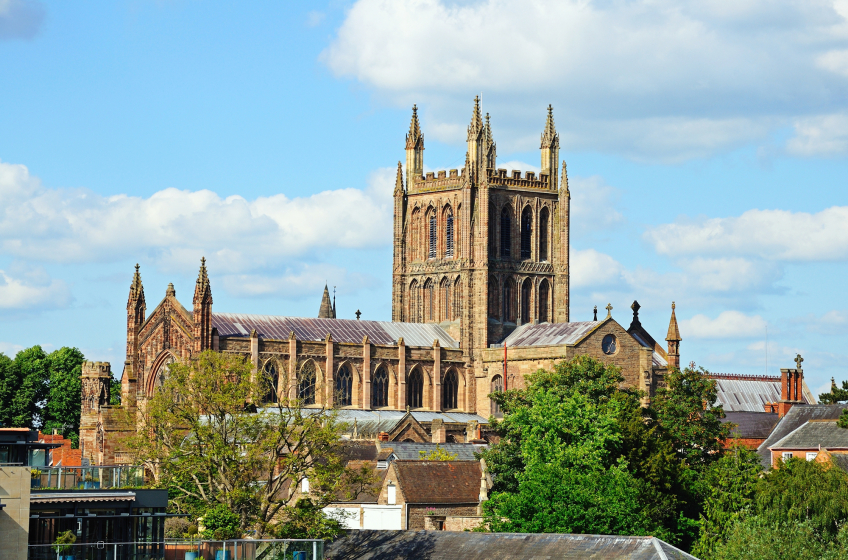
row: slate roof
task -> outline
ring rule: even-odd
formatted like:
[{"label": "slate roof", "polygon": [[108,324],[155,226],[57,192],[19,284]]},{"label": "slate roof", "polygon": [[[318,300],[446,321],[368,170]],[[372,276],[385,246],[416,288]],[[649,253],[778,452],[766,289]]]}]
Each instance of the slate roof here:
[{"label": "slate roof", "polygon": [[[707,377],[715,380],[717,384],[718,395],[717,404],[721,404],[725,411],[739,411],[764,412],[765,403],[778,402],[781,398],[781,385],[780,378],[771,377],[743,376],[731,374],[712,374]],[[816,404],[815,397],[804,382],[801,393],[806,404]]]},{"label": "slate roof", "polygon": [[835,420],[812,420],[803,424],[786,436],[769,447],[771,449],[815,449],[819,448],[838,449],[848,449],[848,429],[839,427]]},{"label": "slate roof", "polygon": [[324,341],[329,332],[335,342],[362,343],[365,334],[372,343],[380,345],[395,345],[401,336],[407,346],[432,347],[434,340],[438,339],[441,346],[448,348],[458,348],[459,344],[443,329],[435,323],[410,323],[322,318],[303,318],[248,314],[220,313],[212,312],[212,326],[218,330],[219,336],[234,337],[249,337],[252,330],[256,330],[260,337],[265,339],[288,340],[290,334],[293,330],[298,340],[313,341]]},{"label": "slate roof", "polygon": [[832,464],[844,471],[848,472],[848,454],[835,453],[831,455],[831,460]]},{"label": "slate roof", "polygon": [[769,449],[796,429],[810,420],[834,420],[838,419],[843,409],[848,408],[848,404],[838,404],[834,405],[797,405],[792,407],[778,423],[770,435],[757,449],[762,465],[766,468],[771,468],[771,453]]},{"label": "slate roof", "polygon": [[414,504],[478,504],[482,470],[479,461],[419,461],[395,461],[393,465],[398,478],[398,484],[406,502]]},{"label": "slate roof", "polygon": [[766,439],[779,421],[778,413],[739,411],[728,411],[721,423],[731,423],[737,425],[732,430],[733,435],[743,438],[758,439]]},{"label": "slate roof", "polygon": [[402,558],[413,558],[417,560],[498,560],[531,559],[572,560],[581,559],[604,560],[695,560],[698,559],[654,537],[608,536],[600,535],[491,533],[433,531],[389,531],[353,530],[324,549],[327,560],[384,560]]},{"label": "slate roof", "polygon": [[456,461],[472,461],[476,460],[474,453],[479,452],[488,447],[484,445],[465,443],[444,443],[440,444],[430,443],[400,442],[388,442],[382,444],[383,449],[391,448],[396,460],[420,460],[420,451],[428,453],[436,449],[437,445],[446,452],[456,455]]}]

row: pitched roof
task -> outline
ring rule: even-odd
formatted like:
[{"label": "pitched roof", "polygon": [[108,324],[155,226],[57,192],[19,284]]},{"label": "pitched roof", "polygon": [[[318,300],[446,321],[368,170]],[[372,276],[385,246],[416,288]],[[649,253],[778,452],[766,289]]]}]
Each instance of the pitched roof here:
[{"label": "pitched roof", "polygon": [[[706,376],[716,381],[718,393],[717,404],[721,404],[725,411],[737,411],[764,412],[764,404],[776,402],[781,399],[781,382],[779,377],[767,376],[755,376],[717,373]],[[802,388],[803,401],[807,404],[816,404],[816,400],[804,381]]]},{"label": "pitched roof", "polygon": [[390,442],[382,444],[384,448],[391,448],[396,460],[421,460],[420,452],[423,451],[427,454],[436,449],[437,445],[446,452],[457,456],[455,460],[462,461],[476,461],[474,453],[479,452],[486,448],[486,445],[482,445],[466,443],[444,443],[440,444],[432,443],[402,442]]},{"label": "pitched roof", "polygon": [[810,420],[798,427],[789,434],[769,447],[769,449],[813,449],[817,448],[840,449],[848,449],[848,429],[838,427],[836,420]]},{"label": "pitched roof", "polygon": [[831,463],[842,470],[848,472],[848,454],[834,453],[830,455]]},{"label": "pitched roof", "polygon": [[398,484],[406,502],[416,504],[435,504],[439,503],[466,504],[478,504],[482,470],[479,461],[422,461],[396,461],[392,464],[398,476]]},{"label": "pitched roof", "polygon": [[776,413],[741,411],[728,411],[724,419],[722,419],[722,423],[731,423],[736,425],[732,430],[733,435],[736,435],[741,438],[762,439],[767,438],[780,419]]},{"label": "pitched roof", "polygon": [[[585,322],[524,324],[518,327],[503,341],[508,347],[521,346],[549,346],[575,344],[596,328],[601,325],[604,321],[587,321]],[[502,343],[494,346],[504,346]]]},{"label": "pitched roof", "polygon": [[837,404],[835,405],[799,405],[793,406],[775,427],[767,439],[758,447],[757,452],[764,467],[771,468],[771,453],[769,449],[796,429],[810,420],[835,420],[839,418],[843,409],[848,408],[848,404]]},{"label": "pitched roof", "polygon": [[260,337],[267,339],[287,340],[293,331],[298,340],[313,341],[324,341],[329,332],[335,342],[362,343],[366,334],[370,342],[380,345],[395,345],[401,337],[407,346],[431,347],[438,338],[440,346],[448,348],[459,348],[458,343],[443,329],[435,323],[410,323],[321,318],[305,318],[212,312],[212,326],[218,330],[219,336],[234,337],[249,337],[252,330],[256,330]]},{"label": "pitched roof", "polygon": [[328,560],[374,560],[392,558],[413,558],[420,560],[499,560],[510,558],[544,558],[552,560],[572,560],[589,558],[597,560],[697,560],[696,558],[654,537],[613,536],[605,535],[491,533],[435,531],[394,531],[359,530],[348,532],[345,536],[335,541],[325,549]]},{"label": "pitched roof", "polygon": [[466,424],[471,421],[475,421],[479,424],[488,425],[488,420],[476,414],[457,412],[413,411],[409,412],[394,410],[374,410],[340,409],[336,411],[338,420],[348,424],[348,431],[352,433],[355,421],[358,436],[375,435],[381,432],[391,432],[403,419],[408,413],[417,421],[426,423],[438,419],[447,424]]}]

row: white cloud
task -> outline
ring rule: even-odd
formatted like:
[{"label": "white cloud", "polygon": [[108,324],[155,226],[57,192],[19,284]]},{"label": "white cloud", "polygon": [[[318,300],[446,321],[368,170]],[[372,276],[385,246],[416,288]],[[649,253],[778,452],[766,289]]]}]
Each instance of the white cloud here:
[{"label": "white cloud", "polygon": [[43,4],[34,0],[0,0],[0,40],[21,39],[30,39],[36,35],[40,28],[45,16],[45,10]]},{"label": "white cloud", "polygon": [[205,255],[218,273],[249,273],[257,270],[280,267],[281,262],[331,248],[354,249],[388,245],[391,241],[392,197],[395,169],[382,169],[372,174],[365,189],[347,188],[322,192],[306,197],[290,198],[282,194],[249,200],[239,196],[222,197],[208,190],[191,191],[168,188],[145,198],[122,194],[106,197],[82,189],[70,190],[47,189],[29,174],[25,166],[0,163],[0,253],[34,261],[70,263],[106,262],[146,253],[162,269],[179,269]]},{"label": "white cloud", "polygon": [[222,277],[222,285],[227,292],[235,296],[252,297],[260,297],[283,294],[287,298],[296,298],[302,296],[316,297],[316,286],[321,286],[329,281],[331,292],[334,284],[342,286],[345,293],[355,292],[359,289],[379,283],[377,279],[362,274],[350,273],[343,268],[332,265],[322,264],[304,264],[299,268],[286,270],[282,275],[252,274],[229,274]]},{"label": "white cloud", "polygon": [[[848,153],[848,113],[836,113],[832,114],[800,119],[795,122],[795,136],[787,140],[787,151],[791,154],[801,156],[829,156],[842,155]],[[845,71],[848,76],[848,57],[847,55],[845,61],[846,67]],[[848,50],[844,53],[848,55]]]},{"label": "white cloud", "polygon": [[318,11],[310,11],[307,15],[306,23],[307,27],[315,27],[321,24],[326,19],[326,14],[322,12]]},{"label": "white cloud", "polygon": [[620,283],[624,270],[623,266],[610,256],[591,249],[586,250],[573,250],[571,254],[570,273],[570,284],[574,289],[587,288],[595,288]]},{"label": "white cloud", "polygon": [[711,255],[744,256],[776,261],[838,261],[848,259],[848,207],[835,206],[814,214],[781,210],[750,210],[737,217],[704,219],[694,220],[682,218],[673,223],[651,228],[645,234],[645,238],[659,253],[672,256],[693,255]]},{"label": "white cloud", "polygon": [[587,2],[579,0],[482,0],[462,2],[443,0],[358,0],[320,58],[337,76],[356,79],[393,104],[424,106],[425,132],[441,140],[462,141],[473,94],[482,91],[499,147],[530,149],[544,124],[544,108],[549,102],[562,109],[560,126],[564,147],[610,150],[640,158],[673,159],[696,157],[761,139],[803,115],[844,111],[848,92],[843,54],[848,46],[848,15],[843,2],[790,0],[779,2],[752,0],[730,3],[714,1],[638,0],[631,2]]},{"label": "white cloud", "polygon": [[736,339],[743,338],[764,337],[766,322],[760,315],[749,316],[737,311],[724,311],[713,319],[701,314],[680,321],[681,336],[699,339]]},{"label": "white cloud", "polygon": [[571,232],[575,238],[602,231],[607,231],[623,223],[625,219],[615,207],[620,196],[619,190],[606,184],[600,176],[584,177],[569,177],[569,188],[571,195]]},{"label": "white cloud", "polygon": [[3,342],[0,342],[0,353],[4,354],[8,357],[13,358],[19,351],[25,348],[21,345]]},{"label": "white cloud", "polygon": [[13,276],[13,272],[0,270],[0,310],[24,310],[49,307],[64,307],[70,303],[71,297],[69,288],[63,281],[49,278],[42,269],[31,269],[22,274]]}]

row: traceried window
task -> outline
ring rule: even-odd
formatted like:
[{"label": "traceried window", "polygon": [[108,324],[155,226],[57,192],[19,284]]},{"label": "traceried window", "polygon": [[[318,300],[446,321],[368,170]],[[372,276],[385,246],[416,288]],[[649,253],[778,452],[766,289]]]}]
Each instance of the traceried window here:
[{"label": "traceried window", "polygon": [[458,408],[458,377],[455,369],[451,369],[445,376],[442,386],[443,391],[442,408],[447,410]]},{"label": "traceried window", "polygon": [[505,206],[501,212],[500,227],[500,253],[502,258],[510,258],[511,232],[511,220],[509,206]]},{"label": "traceried window", "polygon": [[514,313],[514,306],[513,299],[514,297],[512,287],[512,281],[508,279],[504,281],[503,290],[502,309],[503,315],[503,320],[507,322],[512,322],[515,320]]},{"label": "traceried window", "polygon": [[371,404],[372,408],[388,407],[389,385],[389,377],[387,369],[384,365],[380,365],[375,372],[372,382],[372,391]]},{"label": "traceried window", "polygon": [[488,293],[488,316],[495,319],[501,319],[500,306],[501,293],[499,287],[499,282],[495,276],[489,276]]},{"label": "traceried window", "polygon": [[547,208],[543,208],[540,214],[538,232],[539,230],[539,261],[548,261],[548,232],[549,212]]},{"label": "traceried window", "polygon": [[521,322],[526,323],[530,321],[532,308],[531,304],[532,294],[532,283],[530,279],[526,279],[522,285],[521,300],[521,306],[522,310],[521,315]]},{"label": "traceried window", "polygon": [[161,388],[164,384],[165,380],[167,379],[170,366],[175,362],[173,356],[168,356],[161,364],[158,369],[155,375],[155,384],[157,388]]},{"label": "traceried window", "polygon": [[434,291],[434,283],[432,279],[428,279],[424,286],[424,310],[425,316],[424,321],[427,322],[434,321],[435,304]]},{"label": "traceried window", "polygon": [[428,259],[435,259],[437,252],[437,222],[435,212],[430,214],[429,223],[429,244]]},{"label": "traceried window", "polygon": [[451,283],[449,278],[443,278],[440,286],[441,306],[442,320],[452,320],[452,296]]},{"label": "traceried window", "polygon": [[334,401],[337,406],[352,406],[352,396],[353,376],[351,366],[348,364],[343,364],[339,369],[337,374],[335,388],[335,396]]},{"label": "traceried window", "polygon": [[461,312],[460,310],[461,294],[461,290],[460,279],[458,276],[454,281],[452,297],[453,305],[452,320],[459,320]]},{"label": "traceried window", "polygon": [[445,258],[454,258],[454,220],[452,212],[448,212],[446,220],[446,239]]},{"label": "traceried window", "polygon": [[304,405],[310,405],[315,404],[316,374],[315,364],[311,361],[307,361],[303,365],[298,376],[298,397]]},{"label": "traceried window", "polygon": [[539,287],[539,323],[549,322],[548,312],[549,306],[549,285],[547,279],[543,279]]},{"label": "traceried window", "polygon": [[409,303],[409,321],[414,323],[421,322],[420,317],[420,289],[417,280],[413,280],[410,284],[408,301]]},{"label": "traceried window", "polygon": [[530,259],[532,252],[532,212],[530,207],[526,207],[522,213],[521,224],[521,259]]},{"label": "traceried window", "polygon": [[268,361],[263,368],[263,373],[264,393],[263,402],[269,404],[274,404],[278,402],[278,382],[279,378],[276,367],[273,361]]},{"label": "traceried window", "polygon": [[423,405],[423,377],[420,369],[415,368],[407,380],[407,405],[411,408],[421,408]]},{"label": "traceried window", "polygon": [[[491,385],[491,393],[496,393],[503,392],[504,388],[503,377],[500,375],[496,375],[492,378]],[[499,418],[503,416],[503,413],[498,403],[491,399],[491,411],[492,415]]]}]

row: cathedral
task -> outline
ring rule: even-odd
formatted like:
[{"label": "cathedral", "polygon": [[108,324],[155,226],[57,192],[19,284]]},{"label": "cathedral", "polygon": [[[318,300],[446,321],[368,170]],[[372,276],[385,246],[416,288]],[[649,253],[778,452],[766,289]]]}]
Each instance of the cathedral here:
[{"label": "cathedral", "polygon": [[[476,97],[467,134],[466,160],[463,168],[424,173],[424,136],[414,106],[405,145],[406,163],[399,162],[394,193],[392,305],[392,322],[337,318],[326,286],[317,318],[213,312],[212,284],[203,258],[189,310],[181,304],[171,283],[163,298],[149,314],[138,264],[132,279],[127,305],[127,346],[121,381],[122,401],[127,406],[142,406],[166,377],[169,364],[208,350],[241,354],[278,387],[266,397],[272,403],[285,391],[295,392],[306,406],[335,408],[352,426],[350,437],[392,440],[462,442],[484,439],[487,419],[500,413],[489,394],[523,386],[525,375],[578,355],[588,355],[621,367],[626,384],[653,394],[669,367],[679,367],[679,334],[673,304],[665,349],[641,326],[635,301],[627,328],[613,318],[610,304],[603,318],[571,323],[569,315],[569,228],[570,196],[565,162],[559,163],[559,142],[552,109],[549,105],[540,141],[541,172],[499,169],[489,115],[482,116]],[[86,363],[83,368],[82,455],[93,464],[122,463],[119,436],[136,427],[123,424],[109,401],[110,363]]]}]

